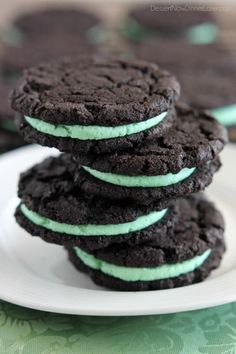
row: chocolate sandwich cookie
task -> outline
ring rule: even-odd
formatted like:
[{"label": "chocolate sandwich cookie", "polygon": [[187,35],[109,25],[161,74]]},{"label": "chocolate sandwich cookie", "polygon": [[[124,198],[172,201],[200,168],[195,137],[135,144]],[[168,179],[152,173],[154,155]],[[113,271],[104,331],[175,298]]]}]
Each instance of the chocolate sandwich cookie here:
[{"label": "chocolate sandwich cookie", "polygon": [[155,244],[149,243],[140,245],[132,246],[125,244],[113,244],[103,249],[91,251],[81,247],[68,248],[69,256],[72,263],[81,271],[88,273],[95,283],[112,289],[126,291],[138,291],[173,288],[199,282],[203,280],[209,275],[211,271],[219,266],[223,254],[225,250],[224,237],[224,222],[221,214],[217,211],[212,203],[198,196],[192,197],[178,201],[181,212],[181,217],[169,231],[168,236],[157,235]]},{"label": "chocolate sandwich cookie", "polygon": [[193,44],[202,45],[214,42],[218,39],[219,33],[219,29],[216,18],[210,8],[206,12],[207,5],[184,3],[185,2],[176,4],[171,3],[151,4],[139,7],[133,10],[131,10],[125,23],[122,29],[122,33],[129,38],[135,41],[144,41],[151,38],[156,38],[157,42],[161,38],[167,39],[170,38],[175,40],[180,39]]},{"label": "chocolate sandwich cookie", "polygon": [[[194,73],[191,71],[182,71],[177,74],[182,86],[182,94],[181,99],[197,108],[207,109],[221,124],[230,129],[236,125],[236,98],[235,94],[236,70],[236,63],[234,67],[228,68],[228,70],[224,72],[221,70],[216,70],[212,67],[202,69],[200,74]],[[202,80],[203,76],[205,80]]]},{"label": "chocolate sandwich cookie", "polygon": [[11,109],[8,102],[8,97],[11,86],[12,87],[10,82],[6,82],[2,80],[0,84],[0,154],[7,151],[18,147],[24,144],[22,137],[17,133],[16,128],[14,122],[14,113]]},{"label": "chocolate sandwich cookie", "polygon": [[138,46],[135,49],[137,57],[146,60],[150,60],[159,64],[172,72],[174,72],[181,85],[181,100],[197,108],[210,110],[211,112],[222,124],[231,129],[236,125],[236,101],[234,88],[236,79],[236,67],[235,58],[230,51],[223,46],[218,44],[205,46],[199,50],[197,47],[182,43],[177,43],[173,41],[168,41],[157,43],[150,41],[146,43]]},{"label": "chocolate sandwich cookie", "polygon": [[42,61],[46,61],[66,55],[71,55],[95,51],[94,44],[101,42],[105,32],[102,29],[101,21],[94,15],[72,7],[66,8],[49,8],[40,10],[21,15],[15,19],[3,38],[2,68],[5,76],[15,75],[19,75],[23,69],[39,63]]},{"label": "chocolate sandwich cookie", "polygon": [[213,175],[220,167],[218,156],[227,141],[227,132],[212,116],[205,112],[193,109],[183,104],[176,105],[177,117],[172,127],[165,136],[156,139],[150,143],[141,144],[121,152],[99,155],[90,154],[86,155],[82,154],[75,156],[78,166],[76,177],[83,190],[87,193],[114,199],[121,199],[128,198],[143,204],[147,204],[159,200],[160,202],[197,192],[203,189],[211,183]]},{"label": "chocolate sandwich cookie", "polygon": [[[12,30],[18,32],[18,37],[20,37],[22,42],[30,38],[36,39],[43,36],[47,37],[48,34],[54,33],[58,35],[65,33],[71,36],[82,35],[86,37],[88,32],[91,28],[100,24],[101,20],[96,15],[83,10],[77,7],[48,7],[31,12],[23,13],[14,19],[11,26]],[[20,45],[14,41],[14,34],[17,35],[17,33],[13,32],[12,41],[14,45]],[[10,38],[9,41],[11,43]]]},{"label": "chocolate sandwich cookie", "polygon": [[57,157],[50,158],[33,167],[21,175],[19,186],[19,193],[20,203],[16,212],[16,218],[19,224],[32,235],[39,236],[46,241],[52,243],[83,246],[91,250],[108,246],[110,244],[123,242],[132,245],[148,242],[160,235],[165,236],[177,217],[178,213],[178,206],[172,203],[167,209],[164,201],[162,206],[151,203],[148,207],[137,205],[127,200],[117,201],[108,200],[85,193],[74,183],[74,176],[76,169],[76,163],[69,154],[63,154]]},{"label": "chocolate sandwich cookie", "polygon": [[18,85],[11,95],[12,106],[18,113],[16,120],[19,131],[24,137],[26,141],[57,148],[61,151],[86,154],[90,152],[98,153],[130,148],[145,141],[161,136],[171,127],[175,114],[173,106],[179,95],[179,85],[175,78],[165,71],[161,70],[155,64],[139,61],[130,61],[89,57],[76,57],[74,58],[66,58],[26,70]]}]

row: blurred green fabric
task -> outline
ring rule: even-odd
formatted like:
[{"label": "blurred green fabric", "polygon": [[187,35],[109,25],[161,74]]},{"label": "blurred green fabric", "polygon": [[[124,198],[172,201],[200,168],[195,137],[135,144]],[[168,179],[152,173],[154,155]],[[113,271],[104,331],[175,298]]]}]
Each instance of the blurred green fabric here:
[{"label": "blurred green fabric", "polygon": [[105,354],[154,354],[158,353],[169,354],[181,353],[186,354],[204,353],[211,354],[236,354],[236,303],[221,306],[208,309],[176,314],[133,317],[96,317],[65,315],[44,312],[28,309],[0,301],[0,354]]}]

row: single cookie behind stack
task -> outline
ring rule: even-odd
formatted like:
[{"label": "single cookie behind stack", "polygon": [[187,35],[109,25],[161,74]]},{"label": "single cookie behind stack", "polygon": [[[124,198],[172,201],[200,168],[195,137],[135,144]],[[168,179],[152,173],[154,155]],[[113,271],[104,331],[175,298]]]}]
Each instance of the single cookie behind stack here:
[{"label": "single cookie behind stack", "polygon": [[129,12],[126,19],[121,27],[121,33],[126,37],[133,41],[140,42],[144,42],[150,39],[157,41],[165,39],[166,40],[171,39],[177,41],[181,40],[187,43],[190,43],[198,45],[204,45],[218,41],[220,30],[214,11],[214,7],[209,4],[204,4],[184,2],[172,3],[174,2],[163,2],[160,3],[137,6]]},{"label": "single cookie behind stack", "polygon": [[3,76],[7,77],[12,76],[19,76],[22,72],[22,70],[31,66],[36,65],[42,61],[46,61],[58,58],[64,55],[75,55],[81,53],[93,53],[99,41],[99,38],[104,32],[101,21],[96,15],[85,11],[73,5],[60,7],[51,5],[34,11],[29,11],[16,16],[3,33],[1,63]]},{"label": "single cookie behind stack", "polygon": [[1,36],[0,41],[1,46],[0,67],[1,80],[0,89],[1,98],[0,101],[0,153],[16,148],[23,145],[23,139],[17,136],[14,124],[11,124],[13,119],[13,113],[8,106],[8,96],[10,91],[16,83],[17,79],[25,68],[36,65],[42,61],[46,61],[66,55],[71,55],[81,53],[91,53],[96,50],[105,33],[101,20],[94,15],[84,11],[77,7],[72,6],[60,7],[48,6],[48,7],[30,11],[23,12],[14,18],[5,28],[1,29]]},{"label": "single cookie behind stack", "polygon": [[218,43],[202,46],[198,46],[185,43],[182,41],[164,40],[156,42],[152,40],[144,43],[131,46],[137,58],[154,62],[172,72],[174,72],[181,85],[181,101],[182,101],[196,108],[209,110],[220,123],[227,127],[231,136],[235,135],[236,127],[236,100],[235,95],[236,67],[235,57],[229,49],[223,43]]}]

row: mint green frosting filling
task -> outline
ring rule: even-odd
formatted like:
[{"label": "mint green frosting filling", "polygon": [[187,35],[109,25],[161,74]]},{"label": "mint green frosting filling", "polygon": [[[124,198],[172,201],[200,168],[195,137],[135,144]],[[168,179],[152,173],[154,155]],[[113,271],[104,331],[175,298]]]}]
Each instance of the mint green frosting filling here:
[{"label": "mint green frosting filling", "polygon": [[189,42],[193,44],[200,45],[208,44],[212,43],[217,39],[219,32],[218,28],[215,24],[211,23],[204,23],[202,24],[190,27],[186,32],[186,36]]},{"label": "mint green frosting filling", "polygon": [[134,19],[133,18],[129,18],[124,24],[122,28],[121,29],[121,34],[133,40],[138,41],[144,40],[146,39],[154,36],[157,35],[156,31],[141,25]]},{"label": "mint green frosting filling", "polygon": [[88,29],[86,33],[87,38],[90,43],[95,45],[99,44],[104,43],[107,38],[107,33],[104,28],[100,25],[98,24]]},{"label": "mint green frosting filling", "polygon": [[71,224],[57,222],[43,216],[27,208],[26,204],[21,204],[20,209],[24,216],[28,219],[33,223],[37,225],[47,229],[55,232],[68,234],[74,236],[113,236],[117,235],[126,234],[144,229],[157,222],[163,218],[167,211],[167,208],[160,211],[155,211],[145,215],[139,217],[133,221],[119,224],[109,224],[105,225],[91,224],[79,224],[75,225]]},{"label": "mint green frosting filling", "polygon": [[[217,26],[213,23],[209,22],[206,22],[199,25],[192,26],[185,30],[183,33],[188,41],[193,44],[199,45],[203,45],[208,44],[215,42],[219,34],[219,30]],[[121,30],[122,34],[136,41],[141,41],[153,37],[157,37],[162,34],[156,30],[143,26],[135,20],[133,18],[129,18],[126,22]]]},{"label": "mint green frosting filling", "polygon": [[163,112],[159,115],[145,121],[124,125],[113,127],[102,126],[94,125],[82,126],[84,125],[74,125],[54,124],[48,123],[39,119],[29,117],[25,115],[25,119],[29,125],[30,125],[39,132],[58,137],[77,139],[84,140],[97,140],[108,139],[127,136],[141,132],[151,128],[159,124],[166,116],[168,112]]},{"label": "mint green frosting filling", "polygon": [[24,36],[22,32],[17,28],[16,27],[12,27],[12,28],[5,32],[1,35],[1,40],[9,45],[16,47],[17,47],[21,46],[24,40]]},{"label": "mint green frosting filling", "polygon": [[210,111],[219,122],[225,126],[231,126],[236,124],[236,104],[231,104],[233,105],[229,105],[218,108],[212,109]]},{"label": "mint green frosting filling", "polygon": [[184,168],[176,174],[169,173],[165,175],[153,176],[132,176],[122,175],[104,172],[99,171],[91,168],[87,166],[82,166],[83,169],[96,178],[108,183],[121,186],[130,187],[141,187],[154,188],[172,185],[180,182],[187,178],[194,172],[196,168]]},{"label": "mint green frosting filling", "polygon": [[167,264],[156,267],[146,267],[142,268],[136,267],[128,267],[115,265],[102,260],[98,259],[92,255],[85,252],[78,247],[74,247],[77,257],[87,266],[93,269],[98,270],[108,275],[128,282],[133,281],[149,281],[167,279],[176,277],[193,271],[202,265],[211,253],[211,249],[206,250],[202,255],[196,256],[191,259],[184,261],[180,263],[172,264]]}]

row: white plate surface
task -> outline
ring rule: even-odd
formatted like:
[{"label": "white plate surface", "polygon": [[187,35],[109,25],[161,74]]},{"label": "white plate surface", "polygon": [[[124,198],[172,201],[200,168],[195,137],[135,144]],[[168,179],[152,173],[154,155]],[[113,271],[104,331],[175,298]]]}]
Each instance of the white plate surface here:
[{"label": "white plate surface", "polygon": [[138,315],[167,313],[198,309],[225,303],[236,300],[236,184],[236,170],[235,166],[236,154],[236,148],[229,144],[222,155],[224,166],[215,178],[214,182],[207,192],[211,199],[215,201],[223,213],[226,220],[226,234],[227,250],[220,268],[212,273],[210,277],[202,283],[180,288],[168,290],[143,292],[124,292],[110,291],[97,286],[85,275],[75,270],[67,259],[66,252],[59,246],[48,244],[37,238],[31,237],[15,223],[13,214],[17,203],[16,194],[16,189],[19,173],[50,154],[55,154],[55,150],[34,146],[28,147],[3,155],[0,160],[0,298],[10,302],[32,308],[60,313],[109,316],[114,315]]}]

